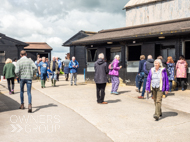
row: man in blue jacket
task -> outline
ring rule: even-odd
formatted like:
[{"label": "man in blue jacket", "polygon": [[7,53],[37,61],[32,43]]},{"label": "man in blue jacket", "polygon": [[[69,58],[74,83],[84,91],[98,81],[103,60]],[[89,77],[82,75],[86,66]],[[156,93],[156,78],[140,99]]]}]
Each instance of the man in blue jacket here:
[{"label": "man in blue jacket", "polygon": [[74,56],[73,56],[71,61],[70,61],[69,65],[71,76],[71,87],[73,84],[73,76],[74,78],[74,85],[78,85],[76,84],[77,82],[77,69],[79,68],[79,64],[76,60]]}]

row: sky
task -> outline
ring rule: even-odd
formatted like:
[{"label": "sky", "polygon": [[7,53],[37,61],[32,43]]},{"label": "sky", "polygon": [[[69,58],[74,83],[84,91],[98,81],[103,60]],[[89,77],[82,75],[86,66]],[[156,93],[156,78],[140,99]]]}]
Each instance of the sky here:
[{"label": "sky", "polygon": [[125,11],[121,9],[126,5],[129,0],[72,0],[0,0],[1,7],[0,8],[0,32],[8,36],[24,42],[47,42],[53,49],[52,56],[57,56],[61,58],[65,58],[65,54],[69,52],[69,47],[63,47],[62,44],[70,38],[81,30],[88,31],[92,31],[96,32],[105,29],[117,28],[121,27],[125,27]]}]

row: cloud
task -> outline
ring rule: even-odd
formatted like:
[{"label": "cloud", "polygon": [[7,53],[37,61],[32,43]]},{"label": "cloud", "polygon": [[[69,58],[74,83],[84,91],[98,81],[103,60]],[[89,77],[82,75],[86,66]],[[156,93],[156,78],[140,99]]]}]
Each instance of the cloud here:
[{"label": "cloud", "polygon": [[29,42],[46,42],[54,49],[52,54],[56,54],[60,56],[65,56],[65,53],[69,52],[69,48],[62,47],[62,43],[66,41],[80,30],[93,31],[98,31],[103,29],[107,29],[121,27],[125,27],[125,13],[122,9],[128,0],[113,1],[101,0],[79,0],[75,1],[67,0],[45,0],[41,1],[37,0],[0,0],[0,3],[4,6],[0,8],[0,33],[6,34],[6,35],[17,39],[22,41]]}]

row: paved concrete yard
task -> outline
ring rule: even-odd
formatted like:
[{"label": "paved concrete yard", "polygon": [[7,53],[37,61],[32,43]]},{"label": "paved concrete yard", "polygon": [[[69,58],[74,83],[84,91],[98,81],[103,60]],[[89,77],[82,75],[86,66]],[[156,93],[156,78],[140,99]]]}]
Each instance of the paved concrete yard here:
[{"label": "paved concrete yard", "polygon": [[134,91],[135,87],[131,86],[120,87],[119,89],[120,95],[111,95],[110,93],[111,85],[108,85],[106,89],[106,94],[105,101],[108,101],[109,105],[101,105],[96,103],[96,89],[94,84],[81,84],[81,83],[77,86],[70,86],[70,82],[63,81],[63,78],[58,83],[58,87],[51,87],[50,81],[47,85],[47,89],[41,89],[38,81],[32,85],[37,89],[53,99],[66,106],[72,109],[79,114],[104,133],[106,133],[113,141],[118,142],[172,142],[190,142],[190,115],[189,111],[190,105],[189,101],[190,97],[190,91],[180,92],[173,92],[176,94],[171,94],[165,99],[163,99],[163,117],[157,122],[153,119],[154,109],[153,99],[145,100],[141,100],[137,99],[138,93]]},{"label": "paved concrete yard", "polygon": [[[6,83],[1,83],[0,88],[1,92],[0,97],[0,142],[60,142],[96,142],[100,141],[107,142],[112,142],[112,140],[104,133],[91,124],[79,114],[75,112],[69,108],[34,89],[32,90],[33,104],[33,113],[29,114],[27,112],[27,95],[25,91],[25,104],[26,110],[19,110],[20,102],[19,84],[16,85],[16,90],[14,95],[8,95],[8,92],[6,88]],[[37,84],[39,85],[39,81]]]}]

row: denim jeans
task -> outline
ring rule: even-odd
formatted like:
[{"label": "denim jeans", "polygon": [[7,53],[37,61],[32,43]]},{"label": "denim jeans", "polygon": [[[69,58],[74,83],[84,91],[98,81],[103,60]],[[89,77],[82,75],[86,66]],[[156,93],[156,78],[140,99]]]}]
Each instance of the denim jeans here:
[{"label": "denim jeans", "polygon": [[143,89],[141,97],[142,95],[144,98],[144,94],[146,90],[146,86],[147,78],[146,76],[144,79],[143,85]]},{"label": "denim jeans", "polygon": [[169,80],[170,86],[170,91],[169,89],[170,93],[172,89],[172,80]]},{"label": "denim jeans", "polygon": [[52,72],[51,80],[54,80],[52,79],[57,80],[57,75],[55,71]]},{"label": "denim jeans", "polygon": [[138,87],[140,88],[138,88],[140,91],[144,78],[144,72],[140,72],[138,83],[139,84]]},{"label": "denim jeans", "polygon": [[24,87],[25,83],[27,86],[27,90],[28,100],[28,104],[31,104],[32,102],[31,88],[32,86],[32,80],[26,79],[20,79],[20,94],[21,104],[24,104]]}]

